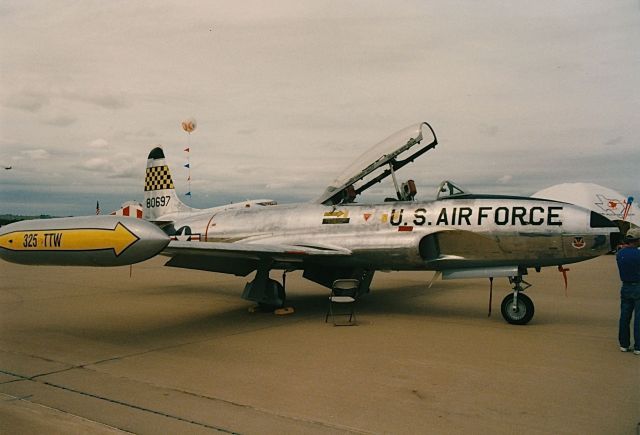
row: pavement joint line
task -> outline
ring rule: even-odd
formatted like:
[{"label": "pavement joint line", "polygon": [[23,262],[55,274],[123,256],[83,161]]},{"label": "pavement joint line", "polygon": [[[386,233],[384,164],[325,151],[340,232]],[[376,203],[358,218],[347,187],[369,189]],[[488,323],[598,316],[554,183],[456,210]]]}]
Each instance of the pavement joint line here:
[{"label": "pavement joint line", "polygon": [[40,382],[48,386],[61,389],[67,391],[105,401],[145,412],[188,423],[225,433],[239,435],[239,433],[225,428],[219,427],[174,415],[129,403],[118,400],[105,397],[71,388],[45,381],[33,381],[36,382]]},{"label": "pavement joint line", "polygon": [[[4,370],[0,370],[0,373],[12,376],[19,378],[18,380],[31,380],[31,378],[27,376],[11,372]],[[9,382],[13,382],[17,380],[13,380]]]},{"label": "pavement joint line", "polygon": [[[33,394],[25,395],[27,396],[23,396],[17,397],[19,396],[14,396],[6,394],[2,393],[10,398],[2,400],[6,402],[21,401],[28,401],[27,399],[33,397]],[[33,403],[31,402],[29,401],[30,403]]]},{"label": "pavement joint line", "polygon": [[[234,406],[247,409],[271,416],[279,418],[301,422],[331,429],[337,429],[353,433],[366,434],[371,434],[373,433],[361,429],[340,425],[331,424],[324,422],[275,412],[265,409],[220,398],[200,394],[188,391],[155,384],[127,377],[117,376],[118,379],[137,382],[138,383],[195,397],[213,401],[220,402]],[[190,423],[203,426],[227,433],[236,433],[223,428],[219,428],[214,426],[209,426],[205,423],[201,423],[150,409],[108,398],[56,384],[47,381],[36,379],[38,377],[59,373],[75,369],[81,369],[99,373],[101,372],[92,368],[83,366],[74,367],[50,373],[42,374],[31,377],[24,376],[0,370],[0,372],[14,376],[20,377],[20,379],[13,380],[8,382],[29,381],[40,383],[57,388],[121,405],[161,415],[169,418],[173,418]]]},{"label": "pavement joint line", "polygon": [[[96,361],[73,365],[66,362],[59,361],[35,355],[1,349],[0,350],[9,353],[21,356],[25,356],[38,359],[49,362],[67,365],[69,367],[55,371],[33,375],[31,377],[0,370],[0,373],[3,373],[29,380],[42,376],[45,376],[79,368],[85,368],[89,366],[97,365],[108,362],[143,355],[150,353],[192,345],[240,335],[273,328],[283,327],[291,322],[286,323],[270,325],[240,331],[220,337],[211,337],[180,343],[148,349],[142,351],[125,354],[103,359]],[[301,322],[308,318],[311,314],[291,320],[295,322]]]},{"label": "pavement joint line", "polygon": [[123,406],[145,412],[188,423],[225,433],[234,434],[240,434],[225,428],[219,427],[174,415],[129,403],[78,390],[60,385],[54,383],[22,376],[9,373],[5,371],[0,371],[0,373],[4,373],[19,377],[25,380],[38,383],[62,390],[105,401]]},{"label": "pavement joint line", "polygon": [[94,420],[57,408],[31,401],[25,399],[31,398],[33,395],[18,397],[5,393],[0,393],[0,396],[6,396],[10,398],[5,400],[6,402],[13,401],[24,401],[36,406],[55,411],[62,413],[75,418],[112,429],[127,433],[132,433],[132,432]]},{"label": "pavement joint line", "polygon": [[[232,434],[236,434],[238,433],[222,428],[172,415],[151,409],[105,397],[59,385],[49,382],[13,373],[2,370],[0,372],[6,374],[20,378],[9,382],[28,381],[39,383],[56,388],[94,398],[127,407],[163,416],[169,418],[174,419],[192,424],[201,426],[221,432]],[[53,372],[51,374],[60,373],[58,372]],[[31,397],[31,395],[26,397]],[[67,412],[62,410],[60,411]]]},{"label": "pavement joint line", "polygon": [[44,361],[49,362],[61,364],[70,365],[70,364],[59,361],[49,358],[42,357],[42,356],[25,353],[20,352],[11,350],[3,349],[0,348],[0,351],[20,356],[27,356],[27,357],[39,359]]},{"label": "pavement joint line", "polygon": [[[3,351],[17,355],[40,359],[44,361],[67,365],[67,367],[56,371],[41,373],[31,376],[22,375],[4,370],[0,369],[0,373],[4,373],[25,380],[35,380],[36,378],[64,372],[80,368],[87,368],[111,361],[115,361],[128,358],[185,346],[213,341],[223,338],[245,334],[268,329],[282,327],[286,326],[289,322],[287,323],[268,325],[241,331],[221,337],[210,337],[198,340],[147,349],[143,351],[120,355],[92,362],[89,362],[77,365],[71,365],[68,363],[54,360],[49,358],[45,358],[37,355],[26,354],[19,352],[2,350]],[[297,319],[292,320],[296,322],[301,322],[311,315],[306,316],[301,316]]]},{"label": "pavement joint line", "polygon": [[[156,384],[124,376],[114,376],[122,380],[131,381],[160,389],[179,393],[216,402],[221,402],[230,405],[255,411],[267,415],[276,417],[305,423],[332,429],[337,429],[354,433],[365,434],[373,434],[373,432],[342,425],[337,425],[315,420],[307,419],[300,417],[275,412],[262,408],[236,402],[225,399],[214,397],[161,385]],[[105,373],[91,368],[83,367],[83,369],[97,373]]]},{"label": "pavement joint line", "polygon": [[312,424],[331,429],[338,429],[354,433],[367,434],[373,434],[373,432],[365,431],[361,429],[339,425],[330,424],[320,421],[307,419],[300,417],[278,413],[273,412],[266,409],[252,406],[231,401],[224,399],[203,395],[183,390],[179,390],[166,387],[159,387],[192,396],[209,400],[218,401],[235,406],[244,408],[285,419],[288,419],[305,423]]},{"label": "pavement joint line", "polygon": [[5,385],[16,382],[23,382],[27,379],[23,379],[22,378],[18,379],[14,379],[3,382],[0,382],[0,385]]},{"label": "pavement joint line", "polygon": [[[272,328],[284,327],[287,324],[278,324],[276,325],[271,325],[240,331],[222,336],[210,337],[191,341],[152,348],[137,352],[130,353],[112,357],[71,367],[70,369],[75,368],[84,368],[112,361],[134,357],[175,348],[214,341],[231,337],[255,332]],[[302,322],[306,317],[295,319],[295,322]]]}]

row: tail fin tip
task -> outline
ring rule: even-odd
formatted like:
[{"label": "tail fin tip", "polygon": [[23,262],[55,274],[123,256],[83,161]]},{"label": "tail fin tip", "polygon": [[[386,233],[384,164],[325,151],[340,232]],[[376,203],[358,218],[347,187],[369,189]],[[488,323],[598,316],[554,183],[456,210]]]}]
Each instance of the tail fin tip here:
[{"label": "tail fin tip", "polygon": [[152,149],[148,156],[148,159],[164,159],[165,157],[164,153],[161,147],[160,148],[159,146]]}]

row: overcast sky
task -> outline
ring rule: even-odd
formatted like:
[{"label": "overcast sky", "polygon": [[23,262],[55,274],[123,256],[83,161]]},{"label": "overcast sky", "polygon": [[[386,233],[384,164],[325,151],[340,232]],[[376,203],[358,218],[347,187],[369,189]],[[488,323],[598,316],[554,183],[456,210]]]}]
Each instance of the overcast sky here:
[{"label": "overcast sky", "polygon": [[[255,197],[274,198],[282,202],[314,199],[357,155],[394,132],[419,121],[430,121],[442,145],[399,173],[400,179],[415,178],[421,199],[433,199],[439,181],[450,178],[474,192],[528,195],[557,183],[588,181],[640,198],[640,3],[636,0],[453,1],[449,0],[384,1],[194,1],[190,2],[130,1],[1,1],[0,6],[0,164],[14,168],[0,171],[0,213],[72,215],[93,213],[96,199],[107,212],[128,200],[141,200],[146,156],[155,144],[163,144],[179,194],[187,191],[184,149],[189,141],[179,122],[193,116],[199,125],[191,137],[192,199],[186,202],[198,208]],[[380,199],[389,194],[380,188]]]}]

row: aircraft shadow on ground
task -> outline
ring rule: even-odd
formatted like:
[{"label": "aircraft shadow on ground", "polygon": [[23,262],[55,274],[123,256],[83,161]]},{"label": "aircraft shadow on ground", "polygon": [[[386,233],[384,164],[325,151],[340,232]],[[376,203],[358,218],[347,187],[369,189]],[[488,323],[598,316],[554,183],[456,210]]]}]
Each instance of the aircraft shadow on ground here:
[{"label": "aircraft shadow on ground", "polygon": [[[120,346],[162,347],[208,340],[270,328],[286,328],[301,322],[316,322],[322,327],[328,307],[328,290],[318,286],[296,289],[293,282],[286,304],[295,307],[295,314],[287,316],[276,316],[271,313],[250,313],[249,308],[255,304],[240,299],[241,290],[228,285],[218,287],[202,285],[173,286],[155,291],[143,291],[139,296],[152,298],[156,296],[181,296],[180,305],[174,310],[164,302],[155,310],[147,310],[126,320],[122,315],[112,312],[100,321],[87,320],[83,317],[60,324],[43,327],[41,332],[59,334]],[[356,312],[361,325],[375,323],[377,318],[393,315],[430,319],[434,318],[455,321],[486,319],[488,310],[488,290],[479,289],[477,283],[443,282],[435,283],[431,289],[426,282],[395,285],[388,283],[378,286],[374,284],[370,293],[362,296],[357,303]],[[541,325],[549,323],[582,325],[590,320],[576,312],[550,313],[539,315],[533,320],[532,325]],[[494,289],[491,323],[503,324],[500,306],[504,291]],[[229,300],[218,306],[215,299],[221,295]]]},{"label": "aircraft shadow on ground", "polygon": [[[146,309],[138,315],[124,316],[114,310],[96,320],[84,314],[75,316],[62,324],[51,324],[43,326],[41,332],[73,336],[86,340],[105,342],[115,345],[139,345],[143,343],[155,346],[161,342],[168,345],[173,342],[196,341],[268,328],[283,327],[302,321],[317,321],[319,327],[323,325],[328,306],[328,291],[320,287],[309,292],[292,292],[287,304],[295,308],[295,314],[287,316],[276,316],[271,313],[250,313],[249,308],[255,304],[240,299],[240,290],[224,289],[225,296],[233,297],[232,302],[225,302],[224,306],[216,307],[215,296],[220,294],[215,286],[198,286],[176,287],[158,291],[157,295],[178,294],[183,298],[174,312],[163,303],[156,309]],[[435,288],[427,289],[425,285],[413,285],[404,287],[374,289],[358,301],[357,312],[361,319],[372,323],[376,316],[389,314],[432,317],[462,317],[466,316],[481,317],[483,313],[482,307],[469,303],[458,304],[453,310],[449,304],[442,306],[439,301],[447,290]],[[204,309],[201,304],[211,295],[211,301]],[[142,296],[150,298],[154,295],[143,291]],[[135,309],[128,308],[128,313],[135,313]],[[188,308],[190,303],[194,305],[193,309]]]}]

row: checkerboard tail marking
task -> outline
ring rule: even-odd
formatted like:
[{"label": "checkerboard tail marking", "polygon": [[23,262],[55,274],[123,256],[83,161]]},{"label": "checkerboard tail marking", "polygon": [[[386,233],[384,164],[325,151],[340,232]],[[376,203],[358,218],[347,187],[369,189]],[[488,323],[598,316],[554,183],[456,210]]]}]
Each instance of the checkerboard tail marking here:
[{"label": "checkerboard tail marking", "polygon": [[146,170],[145,187],[145,191],[154,191],[159,190],[174,189],[174,185],[172,180],[168,166],[164,165],[165,166],[160,166],[148,167]]}]

